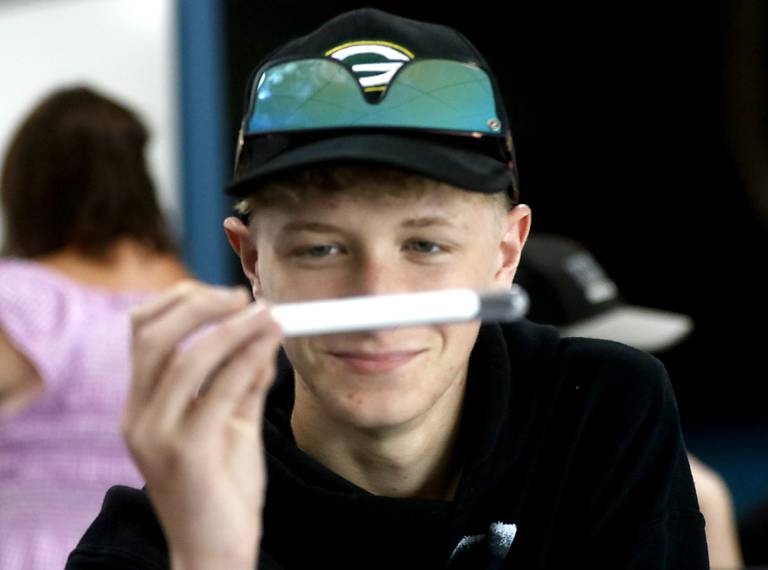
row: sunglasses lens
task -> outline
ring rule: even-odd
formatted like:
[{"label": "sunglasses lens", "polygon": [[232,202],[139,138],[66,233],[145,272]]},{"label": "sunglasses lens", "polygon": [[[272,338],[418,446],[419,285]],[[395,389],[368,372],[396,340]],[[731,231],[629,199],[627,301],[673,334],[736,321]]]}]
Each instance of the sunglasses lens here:
[{"label": "sunglasses lens", "polygon": [[364,102],[355,80],[343,67],[327,60],[300,60],[278,65],[268,69],[262,76],[256,90],[246,134],[253,134],[292,130],[325,128],[354,123],[361,118]]},{"label": "sunglasses lens", "polygon": [[246,122],[245,135],[301,130],[336,128],[373,127],[411,128],[499,135],[502,126],[497,117],[492,88],[487,74],[478,67],[449,60],[419,60],[406,65],[393,79],[379,101],[372,103],[366,101],[357,79],[342,63],[328,59],[294,60],[270,67],[262,75],[252,96],[250,114]]},{"label": "sunglasses lens", "polygon": [[[411,64],[404,68],[392,83],[385,97],[379,105],[374,105],[370,117],[375,124],[454,131],[479,132],[483,134],[499,134],[501,128],[496,114],[492,88],[487,75],[479,68],[458,62],[439,60],[426,60]],[[499,125],[494,130],[493,125]]]}]

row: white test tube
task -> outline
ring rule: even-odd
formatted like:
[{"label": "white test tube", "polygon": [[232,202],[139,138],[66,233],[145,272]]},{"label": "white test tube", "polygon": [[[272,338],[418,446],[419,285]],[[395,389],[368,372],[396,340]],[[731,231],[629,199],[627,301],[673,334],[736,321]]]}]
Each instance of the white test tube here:
[{"label": "white test tube", "polygon": [[510,322],[524,317],[527,312],[529,303],[527,293],[515,283],[509,291],[483,293],[468,289],[450,289],[434,291],[357,297],[279,304],[271,306],[271,314],[281,327],[286,337],[307,336],[389,328],[468,321],[473,320]]}]

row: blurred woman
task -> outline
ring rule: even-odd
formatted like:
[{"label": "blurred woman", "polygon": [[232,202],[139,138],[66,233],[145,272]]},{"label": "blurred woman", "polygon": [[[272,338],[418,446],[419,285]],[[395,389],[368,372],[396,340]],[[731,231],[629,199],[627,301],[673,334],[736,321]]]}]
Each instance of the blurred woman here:
[{"label": "blurred woman", "polygon": [[144,159],[148,133],[133,111],[87,88],[77,87],[52,93],[25,118],[10,144],[3,168],[0,190],[4,233],[0,272],[0,566],[3,570],[63,568],[66,557],[97,513],[106,490],[113,484],[141,485],[141,479],[121,440],[119,422],[130,377],[130,308],[188,276],[170,237]]}]

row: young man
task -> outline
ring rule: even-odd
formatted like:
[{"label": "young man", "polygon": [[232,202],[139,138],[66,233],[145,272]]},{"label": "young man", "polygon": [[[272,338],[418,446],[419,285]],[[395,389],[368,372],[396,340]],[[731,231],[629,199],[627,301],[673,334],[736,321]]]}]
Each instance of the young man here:
[{"label": "young man", "polygon": [[[365,9],[344,14],[273,52],[252,79],[231,195],[239,197],[239,218],[227,218],[224,226],[259,302],[251,309],[244,294],[185,286],[134,313],[134,389],[123,421],[126,437],[147,482],[145,491],[117,487],[109,491],[101,513],[71,556],[68,568],[283,568],[707,568],[706,545],[672,393],[663,367],[652,357],[623,345],[583,339],[561,340],[555,329],[526,322],[510,325],[469,323],[283,339],[266,306],[291,301],[462,287],[499,291],[510,288],[530,224],[530,209],[519,203],[508,118],[485,60],[462,35],[451,29]],[[177,344],[206,322],[210,330]]]}]

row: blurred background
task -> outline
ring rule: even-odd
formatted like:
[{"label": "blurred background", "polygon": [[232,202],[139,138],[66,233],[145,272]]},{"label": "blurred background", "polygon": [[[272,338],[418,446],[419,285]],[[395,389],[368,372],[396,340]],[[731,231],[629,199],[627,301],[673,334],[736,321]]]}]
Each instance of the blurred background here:
[{"label": "blurred background", "polygon": [[[677,395],[689,449],[724,475],[732,491],[739,515],[768,493],[768,413],[763,384],[768,378],[765,359],[768,319],[768,278],[763,270],[768,242],[768,64],[768,7],[760,0],[717,0],[705,3],[672,3],[652,0],[639,4],[617,3],[613,7],[512,1],[501,14],[498,3],[483,1],[431,9],[413,2],[376,2],[368,4],[409,17],[447,24],[459,29],[485,54],[506,95],[519,161],[523,198],[534,210],[534,230],[565,234],[586,244],[615,281],[629,303],[690,314],[696,330],[681,344],[660,356],[669,370]],[[239,0],[0,0],[0,145],[2,152],[18,120],[48,89],[68,83],[89,83],[138,110],[153,132],[150,160],[163,203],[184,249],[185,261],[202,280],[231,284],[241,279],[239,267],[224,238],[220,223],[231,207],[221,193],[231,167],[245,84],[250,71],[267,52],[288,39],[306,33],[337,13],[362,5],[349,2],[262,2]]]}]

